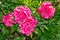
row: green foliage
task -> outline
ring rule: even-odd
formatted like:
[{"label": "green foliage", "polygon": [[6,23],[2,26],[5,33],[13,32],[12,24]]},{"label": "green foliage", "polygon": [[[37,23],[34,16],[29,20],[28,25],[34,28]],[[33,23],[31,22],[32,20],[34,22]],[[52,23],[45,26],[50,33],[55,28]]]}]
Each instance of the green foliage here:
[{"label": "green foliage", "polygon": [[[55,15],[51,18],[47,20],[42,18],[38,13],[36,10],[44,0],[0,0],[0,40],[60,40],[60,2],[57,6],[56,3],[57,0],[46,0],[52,2],[53,5],[56,9]],[[34,33],[32,33],[28,38],[26,35],[22,35],[20,32],[20,30],[18,24],[13,25],[13,26],[8,28],[1,22],[2,18],[2,16],[7,14],[11,11],[13,11],[15,7],[20,6],[20,5],[27,6],[31,9],[32,13],[32,14],[35,18],[36,19],[38,20],[38,23],[35,29]]]}]

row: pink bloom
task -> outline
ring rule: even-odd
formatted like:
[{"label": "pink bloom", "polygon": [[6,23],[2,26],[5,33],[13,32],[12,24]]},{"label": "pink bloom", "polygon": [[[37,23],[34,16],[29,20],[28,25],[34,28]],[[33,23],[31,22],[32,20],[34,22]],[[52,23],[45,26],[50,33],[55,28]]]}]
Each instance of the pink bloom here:
[{"label": "pink bloom", "polygon": [[2,22],[7,26],[11,26],[17,22],[13,19],[14,17],[13,16],[13,12],[10,12],[10,13],[2,17]]},{"label": "pink bloom", "polygon": [[36,20],[32,17],[28,18],[27,17],[24,21],[19,24],[20,28],[20,32],[23,34],[26,34],[28,37],[33,31],[34,33],[34,29],[37,23],[37,20]]},{"label": "pink bloom", "polygon": [[26,34],[28,36],[33,32],[35,27],[37,23],[37,19],[36,21],[31,15],[31,12],[29,8],[26,6],[19,6],[14,9],[14,14],[15,18],[18,23],[20,27],[20,31],[22,34]]},{"label": "pink bloom", "polygon": [[38,11],[43,18],[48,19],[52,17],[53,16],[54,16],[55,9],[51,4],[51,3],[47,1],[48,2],[44,2],[40,5],[42,6],[38,8]]},{"label": "pink bloom", "polygon": [[14,14],[15,18],[18,23],[25,19],[26,18],[31,16],[31,12],[30,9],[26,6],[19,6],[14,9]]},{"label": "pink bloom", "polygon": [[45,6],[52,6],[51,3],[52,2],[45,1],[47,2],[43,2],[41,5],[42,7]]}]

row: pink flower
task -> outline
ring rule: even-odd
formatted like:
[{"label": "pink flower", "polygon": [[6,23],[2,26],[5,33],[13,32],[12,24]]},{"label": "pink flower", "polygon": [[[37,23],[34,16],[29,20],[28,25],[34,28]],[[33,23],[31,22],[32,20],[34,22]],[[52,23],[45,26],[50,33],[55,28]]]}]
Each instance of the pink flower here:
[{"label": "pink flower", "polygon": [[37,19],[36,21],[31,15],[31,12],[29,8],[26,6],[19,6],[14,9],[14,14],[15,18],[18,23],[20,27],[20,31],[22,34],[26,34],[28,36],[33,32],[35,27],[37,23]]},{"label": "pink flower", "polygon": [[31,12],[30,9],[26,6],[19,6],[14,9],[14,14],[15,18],[18,23],[25,19],[26,18],[31,16]]},{"label": "pink flower", "polygon": [[39,13],[43,18],[48,19],[52,17],[53,16],[54,16],[55,9],[52,5],[51,2],[50,2],[46,1],[48,2],[44,2],[40,5],[42,6],[38,8],[38,11]]},{"label": "pink flower", "polygon": [[13,19],[14,17],[13,16],[13,12],[10,12],[10,13],[2,17],[2,22],[7,26],[11,26],[17,22]]},{"label": "pink flower", "polygon": [[20,28],[20,32],[23,34],[26,34],[28,37],[33,31],[34,33],[34,29],[37,23],[37,20],[36,20],[32,17],[28,18],[27,17],[24,21],[19,24]]},{"label": "pink flower", "polygon": [[45,6],[52,6],[51,3],[52,2],[45,1],[47,2],[43,2],[41,5],[42,7]]}]

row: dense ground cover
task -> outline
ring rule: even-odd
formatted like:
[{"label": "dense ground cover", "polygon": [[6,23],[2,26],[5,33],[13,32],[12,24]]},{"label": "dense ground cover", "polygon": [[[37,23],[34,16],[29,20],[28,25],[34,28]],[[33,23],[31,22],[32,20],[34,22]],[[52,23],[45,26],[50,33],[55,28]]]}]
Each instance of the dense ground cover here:
[{"label": "dense ground cover", "polygon": [[[36,10],[40,5],[42,2],[46,1],[46,0],[4,0],[0,0],[0,40],[60,40],[60,2],[57,0],[47,0],[47,1],[50,1],[55,8],[55,13],[53,17],[49,19],[45,19],[40,16]],[[27,6],[31,9],[32,13],[32,16],[36,17],[34,18],[38,20],[38,23],[36,27],[35,26],[35,30],[28,38],[27,36],[22,34],[18,31],[20,31],[18,24],[16,24],[11,27],[7,27],[3,24],[1,20],[2,20],[2,16],[5,15],[14,10],[15,6],[16,7],[22,5],[23,6]]]}]

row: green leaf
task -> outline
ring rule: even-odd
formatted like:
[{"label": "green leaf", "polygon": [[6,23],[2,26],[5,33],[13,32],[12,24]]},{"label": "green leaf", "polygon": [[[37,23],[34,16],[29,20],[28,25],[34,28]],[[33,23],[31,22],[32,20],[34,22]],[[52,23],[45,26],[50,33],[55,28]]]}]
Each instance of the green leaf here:
[{"label": "green leaf", "polygon": [[38,29],[36,29],[35,32],[36,34],[40,34],[38,32]]},{"label": "green leaf", "polygon": [[60,9],[60,3],[58,6],[58,9]]},{"label": "green leaf", "polygon": [[44,27],[47,31],[48,29],[48,27],[44,25],[41,26]]},{"label": "green leaf", "polygon": [[33,35],[31,32],[30,37],[32,40]]},{"label": "green leaf", "polygon": [[40,27],[41,31],[44,33],[44,28],[42,27]]},{"label": "green leaf", "polygon": [[1,34],[0,36],[0,40],[3,40],[3,36]]},{"label": "green leaf", "polygon": [[25,37],[15,37],[15,39],[13,40],[25,40]]},{"label": "green leaf", "polygon": [[17,30],[17,26],[15,25],[14,24],[11,28],[11,33],[15,32]]}]

